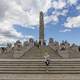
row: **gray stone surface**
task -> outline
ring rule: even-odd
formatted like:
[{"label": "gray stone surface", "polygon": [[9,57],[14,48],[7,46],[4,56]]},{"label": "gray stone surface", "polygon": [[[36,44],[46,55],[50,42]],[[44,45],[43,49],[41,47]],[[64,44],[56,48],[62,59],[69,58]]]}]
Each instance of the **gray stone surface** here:
[{"label": "gray stone surface", "polygon": [[44,62],[44,59],[0,59],[0,80],[80,80],[80,59],[51,59],[51,62],[49,66],[48,67],[47,69],[46,66]]},{"label": "gray stone surface", "polygon": [[47,67],[44,61],[44,59],[4,59],[6,60],[2,59],[0,61],[0,74],[76,74],[74,73],[79,74],[80,74],[80,59],[50,59],[50,65],[48,66]]},{"label": "gray stone surface", "polygon": [[0,80],[80,80],[80,74],[0,74]]}]

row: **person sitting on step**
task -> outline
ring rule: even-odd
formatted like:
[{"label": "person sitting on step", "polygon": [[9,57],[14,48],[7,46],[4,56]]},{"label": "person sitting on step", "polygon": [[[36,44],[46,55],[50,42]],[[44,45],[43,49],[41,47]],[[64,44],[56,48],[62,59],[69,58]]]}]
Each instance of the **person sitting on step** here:
[{"label": "person sitting on step", "polygon": [[44,59],[45,57],[45,62],[46,66],[49,66],[50,62],[50,57],[48,53],[45,53]]}]

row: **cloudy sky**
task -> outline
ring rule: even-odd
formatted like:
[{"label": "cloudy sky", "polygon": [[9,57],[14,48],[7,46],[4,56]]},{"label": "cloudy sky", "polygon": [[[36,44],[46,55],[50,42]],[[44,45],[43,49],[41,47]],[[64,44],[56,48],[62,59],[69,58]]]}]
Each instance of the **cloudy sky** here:
[{"label": "cloudy sky", "polygon": [[38,30],[39,24],[39,12],[42,11],[43,11],[44,15],[45,29],[45,40],[47,40],[51,37],[58,41],[67,40],[70,42],[79,43],[80,43],[80,0],[0,0],[0,44],[4,44],[8,42],[14,42],[19,39],[20,40],[22,41],[27,40],[27,39],[32,37],[33,38],[38,40],[38,36],[39,28]]}]

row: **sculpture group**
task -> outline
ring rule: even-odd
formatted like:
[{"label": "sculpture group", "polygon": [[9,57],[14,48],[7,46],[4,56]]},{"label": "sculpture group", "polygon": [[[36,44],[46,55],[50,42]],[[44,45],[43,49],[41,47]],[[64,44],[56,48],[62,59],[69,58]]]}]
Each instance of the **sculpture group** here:
[{"label": "sculpture group", "polygon": [[30,58],[43,58],[44,54],[47,53],[49,54],[51,58],[80,58],[80,46],[77,45],[73,43],[73,44],[68,43],[70,42],[64,41],[63,41],[60,43],[56,41],[52,38],[49,39],[48,45],[47,46],[44,38],[44,19],[43,12],[40,12],[40,22],[38,23],[40,23],[39,27],[40,25],[39,30],[39,41],[35,41],[31,38],[30,37],[29,41],[24,41],[22,45],[22,41],[21,43],[20,40],[16,41],[14,44],[14,45],[13,47],[11,43],[8,43],[6,48],[2,47],[0,49],[0,58],[12,58],[10,59],[14,58],[12,59],[18,58],[22,59],[20,58],[27,58],[25,59]]}]

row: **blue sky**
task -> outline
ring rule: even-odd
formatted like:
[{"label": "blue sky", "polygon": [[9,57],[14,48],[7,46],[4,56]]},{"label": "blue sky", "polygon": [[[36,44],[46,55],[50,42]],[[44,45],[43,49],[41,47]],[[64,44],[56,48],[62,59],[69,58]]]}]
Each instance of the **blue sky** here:
[{"label": "blue sky", "polygon": [[24,41],[29,39],[30,38],[34,38],[34,40],[38,40],[39,34],[39,15],[40,11],[43,11],[44,15],[45,32],[45,40],[49,40],[51,37],[60,42],[63,40],[66,40],[72,43],[75,43],[80,44],[80,13],[80,0],[28,0],[0,0],[0,31],[0,44],[3,45],[8,42],[14,42],[19,39],[19,40]]}]

